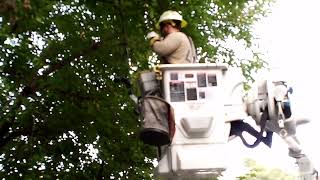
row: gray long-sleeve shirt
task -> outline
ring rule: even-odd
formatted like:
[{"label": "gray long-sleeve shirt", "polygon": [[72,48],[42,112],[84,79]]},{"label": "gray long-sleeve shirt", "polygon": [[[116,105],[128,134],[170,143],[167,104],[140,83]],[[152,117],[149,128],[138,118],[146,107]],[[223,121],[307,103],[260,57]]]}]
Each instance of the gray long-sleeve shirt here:
[{"label": "gray long-sleeve shirt", "polygon": [[175,32],[168,34],[164,39],[159,41],[155,41],[153,45],[152,46],[153,51],[164,58],[165,60],[164,64],[165,63],[175,64],[192,63],[193,61],[193,55],[191,46],[190,42],[188,38],[184,33],[180,32]]}]

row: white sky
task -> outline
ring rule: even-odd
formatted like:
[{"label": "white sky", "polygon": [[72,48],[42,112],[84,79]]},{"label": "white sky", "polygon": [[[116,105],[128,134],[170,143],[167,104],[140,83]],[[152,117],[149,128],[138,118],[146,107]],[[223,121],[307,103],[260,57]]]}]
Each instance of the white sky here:
[{"label": "white sky", "polygon": [[[264,20],[257,24],[255,32],[260,38],[259,44],[266,54],[267,60],[274,69],[274,72],[292,85],[293,89],[292,100],[293,112],[296,116],[309,118],[311,123],[299,126],[297,130],[297,134],[301,144],[305,148],[305,152],[313,162],[318,171],[320,171],[320,140],[316,139],[320,136],[320,120],[317,113],[320,109],[320,91],[318,94],[318,82],[317,78],[320,78],[320,68],[317,66],[320,59],[320,51],[319,47],[320,39],[320,0],[277,0],[272,9],[272,13]],[[286,144],[279,138],[275,134],[272,148],[270,149],[262,144],[257,149],[247,149],[243,147],[239,141],[233,142],[233,146],[235,145],[240,148],[233,148],[232,153],[232,164],[227,174],[243,174],[243,163],[243,158],[251,158],[256,160],[260,164],[273,168],[280,168],[289,172],[295,172],[296,168],[294,159],[289,157]],[[225,179],[230,179],[231,176],[226,175]]]}]

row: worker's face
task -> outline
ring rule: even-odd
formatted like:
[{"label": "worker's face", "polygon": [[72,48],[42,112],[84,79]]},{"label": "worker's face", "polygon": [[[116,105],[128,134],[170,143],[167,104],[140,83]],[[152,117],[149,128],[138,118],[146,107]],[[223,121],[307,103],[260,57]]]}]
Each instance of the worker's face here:
[{"label": "worker's face", "polygon": [[161,26],[161,32],[163,36],[165,36],[169,34],[169,31],[171,24],[167,23],[161,23],[160,28]]}]

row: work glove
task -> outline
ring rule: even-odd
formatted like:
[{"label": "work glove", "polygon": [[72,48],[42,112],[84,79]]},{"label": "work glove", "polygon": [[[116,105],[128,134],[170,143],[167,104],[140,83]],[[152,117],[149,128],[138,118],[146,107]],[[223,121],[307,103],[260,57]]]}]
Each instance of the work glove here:
[{"label": "work glove", "polygon": [[151,33],[150,31],[147,35],[147,39],[150,39],[150,46],[152,46],[153,45],[155,41],[159,41],[160,39],[160,35],[153,31]]},{"label": "work glove", "polygon": [[160,37],[156,32],[152,31],[153,32],[150,32],[147,34],[147,38],[150,39],[157,37],[159,37],[160,39]]}]

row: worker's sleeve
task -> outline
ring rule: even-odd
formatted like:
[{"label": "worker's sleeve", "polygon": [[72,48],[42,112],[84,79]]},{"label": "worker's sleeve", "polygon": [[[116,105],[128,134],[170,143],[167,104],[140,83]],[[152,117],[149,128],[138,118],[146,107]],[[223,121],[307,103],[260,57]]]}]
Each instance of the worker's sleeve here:
[{"label": "worker's sleeve", "polygon": [[169,55],[176,50],[179,46],[181,42],[181,41],[178,35],[174,33],[173,33],[171,34],[170,34],[164,39],[160,41],[155,41],[152,46],[153,51],[160,55],[161,56],[165,56]]}]

